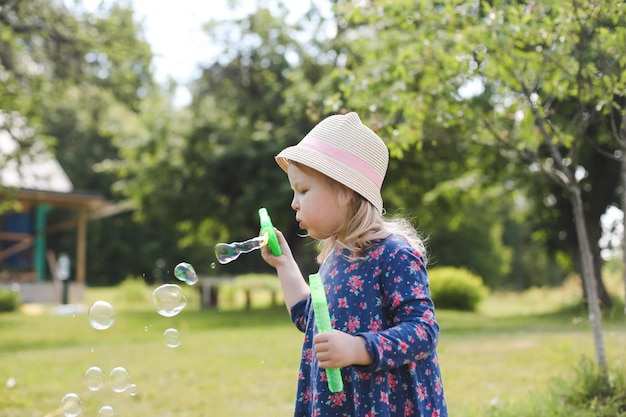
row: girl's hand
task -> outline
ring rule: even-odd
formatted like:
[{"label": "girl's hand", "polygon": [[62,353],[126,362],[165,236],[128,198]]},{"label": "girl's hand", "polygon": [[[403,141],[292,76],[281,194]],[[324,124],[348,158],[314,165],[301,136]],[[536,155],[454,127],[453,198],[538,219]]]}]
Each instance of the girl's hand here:
[{"label": "girl's hand", "polygon": [[333,330],[332,332],[320,333],[315,335],[313,340],[316,357],[319,362],[321,368],[339,368],[352,365],[368,365],[372,363],[372,359],[365,346],[365,339],[359,336],[353,336],[338,330]]},{"label": "girl's hand", "polygon": [[282,252],[280,256],[274,256],[268,246],[266,245],[261,248],[261,254],[264,261],[274,268],[278,268],[282,266],[294,258],[290,248],[283,235],[279,230],[275,228],[276,235]]}]

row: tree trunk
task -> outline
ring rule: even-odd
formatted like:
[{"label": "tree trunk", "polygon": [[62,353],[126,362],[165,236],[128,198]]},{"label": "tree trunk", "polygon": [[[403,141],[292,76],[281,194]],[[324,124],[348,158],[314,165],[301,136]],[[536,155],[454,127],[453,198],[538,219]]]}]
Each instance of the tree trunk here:
[{"label": "tree trunk", "polygon": [[598,243],[601,237],[602,229],[598,220],[588,228],[589,243],[592,253],[595,281],[596,281],[597,295],[601,305],[609,309],[613,307],[613,300],[607,290],[603,280],[602,270],[603,262],[600,247]]},{"label": "tree trunk", "polygon": [[[620,165],[618,161],[607,159],[605,154],[586,148],[585,152],[592,153],[585,158],[584,165],[589,171],[588,177],[585,181],[592,185],[591,189],[582,193],[587,229],[587,234],[594,262],[594,271],[597,284],[598,295],[601,305],[609,309],[613,307],[613,301],[604,284],[602,270],[603,262],[599,242],[602,237],[601,219],[606,211],[607,206],[614,201],[616,188],[620,185]],[[588,134],[592,136],[597,135],[596,128],[592,126],[588,130]],[[577,243],[573,250],[578,252]]]},{"label": "tree trunk", "polygon": [[[614,304],[613,300],[607,290],[603,280],[602,271],[602,263],[601,252],[598,246],[598,249],[592,248],[592,254],[594,269],[594,276],[596,281],[597,295],[600,305],[608,309],[612,308]],[[583,271],[579,252],[580,252],[579,248],[576,248],[577,253],[575,259],[577,270],[581,275],[583,294],[583,299],[588,300],[587,290],[584,284],[584,279],[582,279]],[[591,240],[590,245],[593,245],[594,240]]]},{"label": "tree trunk", "polygon": [[602,331],[602,318],[599,303],[593,261],[593,257],[587,233],[580,187],[576,184],[569,187],[570,195],[578,239],[582,270],[582,276],[587,296],[588,316],[591,325],[596,354],[596,359],[600,372],[605,375],[608,369]]},{"label": "tree trunk", "polygon": [[[620,178],[621,164],[617,160],[607,159],[606,154],[611,152],[608,148],[602,154],[589,147],[580,152],[585,154],[585,158],[581,165],[585,166],[589,173],[583,182],[578,183],[583,200],[587,234],[594,262],[595,277],[597,284],[598,296],[602,306],[611,309],[614,303],[611,296],[608,292],[603,280],[602,267],[603,263],[599,243],[602,236],[601,218],[606,211],[607,206],[615,201],[615,190],[620,184]],[[582,262],[579,249],[578,235],[575,222],[572,221],[573,211],[570,195],[560,197],[561,193],[555,190],[553,192],[557,197],[557,208],[563,215],[559,224],[567,233],[568,249],[579,273],[582,278]],[[582,192],[583,184],[591,186],[586,191]],[[560,184],[557,184],[559,191],[563,188]],[[592,131],[589,135],[596,135]]]}]

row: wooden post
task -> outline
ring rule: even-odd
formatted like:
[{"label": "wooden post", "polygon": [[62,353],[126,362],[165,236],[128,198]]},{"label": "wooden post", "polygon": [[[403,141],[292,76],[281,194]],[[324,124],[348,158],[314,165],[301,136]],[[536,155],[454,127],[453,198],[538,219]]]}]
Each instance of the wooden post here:
[{"label": "wooden post", "polygon": [[78,216],[77,238],[76,259],[76,281],[81,283],[85,283],[86,265],[86,243],[87,221],[87,214],[85,210],[81,209]]},{"label": "wooden post", "polygon": [[46,238],[45,231],[48,212],[53,208],[47,204],[38,204],[35,209],[35,231],[34,254],[34,266],[36,273],[38,282],[44,282],[46,279],[46,273],[45,269],[46,261]]}]

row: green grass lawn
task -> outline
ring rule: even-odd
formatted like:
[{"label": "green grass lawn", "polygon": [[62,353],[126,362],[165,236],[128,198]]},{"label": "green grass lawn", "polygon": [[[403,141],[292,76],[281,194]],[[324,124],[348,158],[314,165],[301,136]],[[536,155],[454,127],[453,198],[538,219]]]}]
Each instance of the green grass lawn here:
[{"label": "green grass lawn", "polygon": [[[56,306],[26,306],[22,312],[0,314],[0,416],[5,417],[48,417],[61,415],[61,397],[73,391],[83,399],[83,416],[99,416],[98,410],[105,405],[113,407],[119,416],[181,417],[290,416],[296,384],[302,336],[292,325],[284,307],[266,307],[269,295],[260,294],[249,312],[240,308],[241,298],[233,288],[224,290],[221,310],[200,310],[198,297],[193,288],[183,287],[190,303],[179,315],[169,318],[157,315],[150,300],[150,288],[133,285],[88,291],[85,308],[98,299],[108,301],[116,308],[116,321],[109,330],[91,329],[85,311],[64,315],[56,314]],[[578,285],[571,283],[557,290],[533,290],[521,294],[499,293],[490,295],[477,313],[437,311],[442,330],[439,347],[445,389],[451,416],[478,417],[505,406],[526,401],[532,393],[547,393],[553,378],[571,373],[583,356],[594,358],[594,346],[584,310],[575,304],[580,298]],[[83,374],[90,366],[99,366],[106,373],[116,366],[126,367],[138,389],[138,396],[113,392],[108,386],[92,392],[83,384]],[[623,316],[617,315],[604,319],[604,338],[610,365],[624,368],[626,335]],[[178,348],[170,348],[163,341],[162,332],[169,327],[180,331],[182,343]]]}]

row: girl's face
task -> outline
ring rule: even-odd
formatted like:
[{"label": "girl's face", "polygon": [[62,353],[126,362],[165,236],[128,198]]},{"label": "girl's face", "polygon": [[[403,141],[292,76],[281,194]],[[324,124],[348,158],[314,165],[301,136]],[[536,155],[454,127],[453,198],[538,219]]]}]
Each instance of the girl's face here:
[{"label": "girl's face", "polygon": [[346,221],[346,207],[339,204],[339,194],[341,190],[341,186],[332,182],[322,174],[306,166],[289,163],[288,168],[288,176],[294,195],[291,206],[296,212],[296,220],[299,224],[300,229],[305,229],[312,238],[319,240],[325,239],[338,232]]}]

